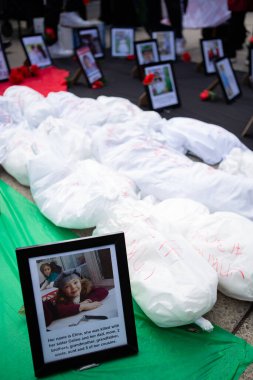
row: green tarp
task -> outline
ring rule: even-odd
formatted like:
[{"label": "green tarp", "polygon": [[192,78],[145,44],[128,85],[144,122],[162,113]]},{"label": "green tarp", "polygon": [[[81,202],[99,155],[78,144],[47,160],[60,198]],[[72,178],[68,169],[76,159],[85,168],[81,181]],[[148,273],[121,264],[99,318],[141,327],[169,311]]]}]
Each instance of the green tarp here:
[{"label": "green tarp", "polygon": [[[164,379],[169,380],[223,380],[238,379],[247,366],[253,362],[253,347],[243,340],[216,326],[212,333],[189,331],[189,326],[174,328],[162,329],[153,324],[144,314],[136,304],[134,304],[139,350],[137,355],[105,363],[95,368],[82,372],[74,370],[52,376],[49,378],[73,380],[83,378],[87,379],[106,380]],[[23,303],[15,253],[16,247],[45,243],[61,240],[73,239],[76,235],[71,232],[55,226],[42,216],[37,207],[2,181],[0,181],[0,290],[1,297],[0,310],[1,335],[0,342],[0,380],[12,380],[16,379],[25,380],[34,379],[34,375],[27,328],[25,316],[17,313]]]}]

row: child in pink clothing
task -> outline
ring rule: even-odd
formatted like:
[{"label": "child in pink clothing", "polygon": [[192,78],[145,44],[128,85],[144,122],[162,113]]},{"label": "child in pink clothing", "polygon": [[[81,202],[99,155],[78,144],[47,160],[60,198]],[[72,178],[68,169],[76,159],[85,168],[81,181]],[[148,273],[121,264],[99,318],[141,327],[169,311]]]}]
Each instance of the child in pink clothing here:
[{"label": "child in pink clothing", "polygon": [[86,311],[95,309],[101,305],[102,305],[101,301],[108,295],[108,290],[101,287],[95,288],[90,280],[86,279],[82,279],[76,270],[69,270],[61,273],[54,282],[54,286],[59,288],[58,292],[55,305],[58,318],[62,318],[74,315],[82,311]]}]

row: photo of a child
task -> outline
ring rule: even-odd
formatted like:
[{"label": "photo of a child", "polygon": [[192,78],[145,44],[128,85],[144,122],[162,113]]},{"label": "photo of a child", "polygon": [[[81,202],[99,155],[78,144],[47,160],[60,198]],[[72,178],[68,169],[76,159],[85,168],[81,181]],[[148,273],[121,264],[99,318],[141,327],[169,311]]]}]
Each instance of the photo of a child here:
[{"label": "photo of a child", "polygon": [[94,287],[91,281],[86,278],[82,279],[80,274],[77,269],[72,269],[63,272],[58,276],[53,285],[58,289],[58,291],[55,304],[57,312],[59,318],[63,318],[71,316],[83,311],[86,311],[95,309],[102,305],[101,301],[108,295],[108,290],[102,287]]},{"label": "photo of a child", "polygon": [[119,57],[125,57],[134,53],[134,30],[131,28],[112,28],[111,31],[111,50],[112,56]]},{"label": "photo of a child", "polygon": [[36,65],[41,68],[43,68],[52,65],[52,60],[46,46],[43,36],[38,34],[39,35],[33,35],[21,36],[21,41],[30,65]]},{"label": "photo of a child", "polygon": [[80,45],[83,46],[88,46],[93,54],[95,58],[100,58],[104,56],[104,54],[99,36],[99,33],[97,28],[92,28],[94,29],[84,30],[79,30],[79,35]]},{"label": "photo of a child", "polygon": [[54,286],[54,282],[57,277],[61,271],[61,267],[59,266],[54,262],[49,262],[51,263],[45,262],[47,263],[42,263],[40,266],[40,270],[43,275],[45,278],[44,282],[41,285],[40,289],[42,290],[51,288]]},{"label": "photo of a child", "polygon": [[9,69],[5,54],[3,48],[0,41],[0,81],[3,81],[8,79],[9,75]]},{"label": "photo of a child", "polygon": [[148,41],[139,41],[135,43],[138,63],[140,65],[147,65],[145,64],[155,63],[159,61],[159,56],[157,42],[156,40],[152,40]]},{"label": "photo of a child", "polygon": [[206,39],[208,40],[203,39],[199,42],[201,42],[201,48],[203,59],[204,66],[205,68],[206,74],[211,74],[215,73],[216,69],[215,68],[215,61],[220,58],[224,56],[223,44],[221,39]]},{"label": "photo of a child", "polygon": [[157,40],[158,48],[160,56],[160,60],[163,61],[171,60],[174,61],[176,60],[175,37],[174,31],[158,31],[152,33],[152,38],[153,38]]}]

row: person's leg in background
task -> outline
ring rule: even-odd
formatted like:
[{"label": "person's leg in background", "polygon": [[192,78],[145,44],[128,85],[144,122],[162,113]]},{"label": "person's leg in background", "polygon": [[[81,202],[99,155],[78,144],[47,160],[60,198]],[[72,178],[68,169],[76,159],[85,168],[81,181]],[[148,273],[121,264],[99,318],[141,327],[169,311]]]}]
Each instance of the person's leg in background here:
[{"label": "person's leg in background", "polygon": [[63,0],[47,0],[45,5],[44,16],[44,33],[46,42],[48,46],[49,51],[53,59],[54,58],[64,58],[69,57],[74,53],[70,50],[64,49],[61,45],[59,40],[58,27],[59,22],[61,13],[63,8]]},{"label": "person's leg in background", "polygon": [[185,11],[187,3],[185,1],[184,3],[180,0],[164,0],[168,14],[171,25],[175,33],[176,43],[176,53],[179,55],[183,53],[184,49],[185,41],[183,37],[183,12]]}]

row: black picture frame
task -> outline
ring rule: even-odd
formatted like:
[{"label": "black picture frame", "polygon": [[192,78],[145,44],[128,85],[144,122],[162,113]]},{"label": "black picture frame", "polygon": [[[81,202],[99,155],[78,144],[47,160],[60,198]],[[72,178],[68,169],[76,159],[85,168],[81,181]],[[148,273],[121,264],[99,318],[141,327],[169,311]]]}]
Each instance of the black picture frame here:
[{"label": "black picture frame", "polygon": [[252,82],[253,80],[253,47],[251,46],[250,45],[248,53],[249,57],[249,77],[251,80]]},{"label": "black picture frame", "polygon": [[222,39],[218,38],[211,38],[207,39],[200,39],[200,43],[202,58],[204,70],[206,75],[211,75],[216,73],[215,60],[224,57],[224,50],[223,43]]},{"label": "black picture frame", "polygon": [[135,33],[134,28],[130,27],[122,27],[112,26],[110,30],[110,34],[111,56],[113,57],[120,58],[129,56],[134,55],[134,49]]},{"label": "black picture frame", "polygon": [[5,51],[4,47],[0,38],[0,82],[8,81],[10,72],[10,67]]},{"label": "black picture frame", "polygon": [[83,46],[85,47],[80,47],[76,49],[75,48],[75,53],[80,66],[86,79],[87,83],[89,87],[92,87],[92,84],[98,80],[103,80],[103,74],[101,69],[96,59],[92,53],[91,49],[87,46]]},{"label": "black picture frame", "polygon": [[[114,234],[63,241],[49,244],[17,248],[16,253],[25,309],[35,375],[39,377],[47,376],[52,373],[66,370],[72,368],[78,368],[88,365],[99,364],[105,361],[136,354],[138,351],[138,347],[132,301],[124,233],[120,232]],[[93,310],[79,312],[75,315],[59,318],[52,321],[48,316],[48,303],[51,302],[50,308],[57,305],[57,296],[61,300],[62,294],[61,285],[67,295],[68,282],[74,281],[78,282],[77,269],[80,273],[85,270],[85,278],[89,272],[92,279],[97,281],[107,275],[111,280],[111,288],[100,306]],[[61,272],[52,284],[56,286],[56,301],[52,302],[53,293],[50,288],[48,293],[42,295],[40,277],[41,263],[49,262]],[[99,275],[102,269],[104,276]],[[74,323],[69,322],[76,318]],[[73,277],[68,277],[71,272]]]},{"label": "black picture frame", "polygon": [[23,35],[20,37],[21,43],[23,47],[29,65],[36,65],[41,68],[49,67],[53,65],[53,61],[49,51],[42,34],[30,34],[28,35]]},{"label": "black picture frame", "polygon": [[241,96],[241,90],[230,60],[228,57],[223,57],[215,61],[216,70],[219,80],[220,84],[222,88],[223,94],[227,103],[230,103],[234,101]]},{"label": "black picture frame", "polygon": [[176,51],[175,36],[175,32],[172,30],[158,30],[152,32],[152,39],[156,39],[157,41],[160,58],[161,61],[176,61]]},{"label": "black picture frame", "polygon": [[139,67],[143,67],[145,65],[157,63],[160,61],[160,57],[159,52],[157,41],[156,39],[147,39],[149,40],[136,41],[135,44],[135,51],[137,63]]},{"label": "black picture frame", "polygon": [[93,54],[96,59],[104,58],[105,54],[104,50],[102,46],[101,40],[99,32],[98,27],[94,26],[95,27],[90,27],[77,29],[78,34],[79,46],[79,47],[84,46],[89,46]]},{"label": "black picture frame", "polygon": [[143,66],[145,76],[151,73],[155,75],[154,81],[150,84],[145,86],[146,91],[151,109],[158,111],[167,108],[175,108],[180,106],[181,104],[174,71],[173,64],[170,60],[166,62],[160,62],[155,64],[151,64]]}]

